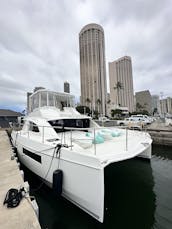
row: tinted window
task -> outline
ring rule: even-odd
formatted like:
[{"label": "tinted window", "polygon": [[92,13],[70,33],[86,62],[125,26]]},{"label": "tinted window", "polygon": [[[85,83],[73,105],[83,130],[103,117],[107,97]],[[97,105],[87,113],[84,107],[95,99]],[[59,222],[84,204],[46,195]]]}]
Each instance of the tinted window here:
[{"label": "tinted window", "polygon": [[61,128],[55,128],[56,132],[61,132],[64,126],[65,129],[65,127],[72,128],[89,128],[90,126],[90,120],[88,119],[62,119],[60,120],[55,120],[49,121],[50,125],[54,126],[55,127],[63,127]]},{"label": "tinted window", "polygon": [[35,132],[39,132],[39,128],[38,127],[35,123],[31,122],[29,124],[29,131]]}]

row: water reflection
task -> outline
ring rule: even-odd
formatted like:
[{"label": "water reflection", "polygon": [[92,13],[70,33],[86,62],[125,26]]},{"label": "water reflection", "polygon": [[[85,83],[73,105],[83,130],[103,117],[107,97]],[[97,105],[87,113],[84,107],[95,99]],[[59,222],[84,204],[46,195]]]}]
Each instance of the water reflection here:
[{"label": "water reflection", "polygon": [[153,150],[152,148],[153,154],[154,155],[157,157],[162,158],[160,159],[165,159],[172,160],[172,147],[168,146],[165,146],[153,145]]},{"label": "water reflection", "polygon": [[105,203],[106,203],[107,210],[105,214],[105,228],[140,228],[138,229],[147,228],[152,228],[154,223],[155,203],[155,195],[153,190],[154,186],[154,180],[153,180],[151,164],[147,161],[137,159],[133,159],[123,162],[117,163],[108,167],[105,173],[106,177],[106,199]]},{"label": "water reflection", "polygon": [[[100,229],[110,228],[124,229],[128,228],[137,229],[147,229],[152,228],[155,220],[154,218],[155,208],[155,195],[153,190],[154,186],[154,180],[153,180],[151,164],[147,161],[136,159],[130,160],[110,165],[105,170],[105,217],[103,225],[94,219],[69,202],[62,198],[58,200],[54,195],[51,189],[45,186],[37,192],[33,193],[36,197],[40,208],[40,220],[42,228],[55,229],[53,228],[67,229],[71,228],[78,229],[84,229],[88,228],[91,229],[95,228]],[[40,181],[32,173],[27,170],[25,173],[31,185],[31,189],[37,187]],[[89,190],[89,183],[88,188]]]},{"label": "water reflection", "polygon": [[172,194],[171,196],[172,190],[172,149],[171,147],[163,146],[153,146],[153,156],[151,164],[152,164],[154,180],[155,184],[154,189],[155,194],[156,192],[156,204],[155,221],[154,228],[158,229],[160,228],[167,229],[171,229],[172,227]]}]

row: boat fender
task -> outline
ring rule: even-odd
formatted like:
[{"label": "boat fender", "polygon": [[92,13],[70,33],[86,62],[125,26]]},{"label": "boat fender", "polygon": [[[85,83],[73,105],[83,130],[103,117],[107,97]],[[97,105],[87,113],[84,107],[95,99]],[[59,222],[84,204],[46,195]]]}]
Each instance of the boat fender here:
[{"label": "boat fender", "polygon": [[58,169],[54,171],[53,174],[53,189],[55,193],[58,197],[61,195],[62,191],[63,174],[62,170]]}]

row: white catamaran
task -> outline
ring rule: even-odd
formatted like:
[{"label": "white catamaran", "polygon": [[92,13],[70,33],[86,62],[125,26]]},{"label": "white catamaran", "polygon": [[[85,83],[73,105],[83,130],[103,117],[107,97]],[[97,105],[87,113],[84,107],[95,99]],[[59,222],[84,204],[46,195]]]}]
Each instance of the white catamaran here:
[{"label": "white catamaran", "polygon": [[17,149],[19,157],[22,163],[46,182],[46,184],[55,189],[64,197],[101,222],[103,222],[104,216],[104,168],[110,164],[129,159],[138,156],[151,159],[151,145],[152,141],[148,133],[143,132],[120,129],[114,127],[108,128],[103,128],[99,126],[93,121],[91,117],[79,114],[73,106],[74,97],[66,93],[59,93],[46,90],[39,90],[30,96],[30,112],[25,118],[24,124],[22,130],[12,132],[12,140],[14,145]]}]

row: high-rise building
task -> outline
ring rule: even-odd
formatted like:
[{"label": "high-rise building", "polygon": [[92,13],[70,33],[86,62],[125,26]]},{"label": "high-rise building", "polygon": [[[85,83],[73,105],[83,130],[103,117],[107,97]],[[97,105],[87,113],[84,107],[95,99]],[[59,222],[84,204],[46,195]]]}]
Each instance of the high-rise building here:
[{"label": "high-rise building", "polygon": [[104,32],[103,28],[97,24],[88,24],[82,28],[79,34],[80,56],[80,66],[81,88],[81,103],[82,105],[90,107],[91,110],[97,110],[101,114],[106,115],[106,101],[107,87],[106,76],[105,55],[105,51]]},{"label": "high-rise building", "polygon": [[64,83],[64,92],[69,93],[70,93],[70,85],[67,81],[65,82]]},{"label": "high-rise building", "polygon": [[164,116],[168,113],[167,100],[167,99],[161,99],[160,102],[160,113],[162,117],[166,117]]},{"label": "high-rise building", "polygon": [[152,114],[152,98],[150,93],[149,90],[144,90],[146,91],[142,91],[136,92],[135,96],[136,98],[136,111],[141,112],[139,111],[145,110],[150,114]]},{"label": "high-rise building", "polygon": [[161,99],[160,102],[160,112],[159,112],[162,117],[166,117],[165,116],[167,113],[171,115],[172,113],[172,98],[170,97],[166,97],[168,98]]},{"label": "high-rise building", "polygon": [[131,57],[127,56],[123,56],[125,57],[120,58],[115,61],[109,63],[109,75],[110,91],[110,95],[111,103],[113,103],[116,105],[124,107],[127,107],[130,112],[133,112],[134,110],[134,96],[133,83],[132,68]]},{"label": "high-rise building", "polygon": [[167,112],[170,114],[172,114],[172,98],[171,97],[167,97]]}]

